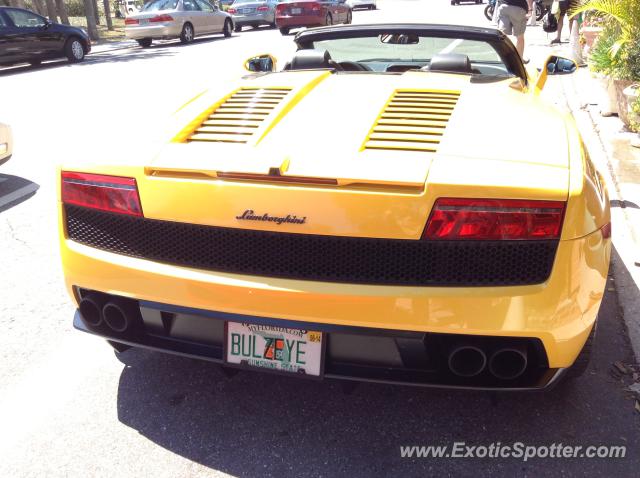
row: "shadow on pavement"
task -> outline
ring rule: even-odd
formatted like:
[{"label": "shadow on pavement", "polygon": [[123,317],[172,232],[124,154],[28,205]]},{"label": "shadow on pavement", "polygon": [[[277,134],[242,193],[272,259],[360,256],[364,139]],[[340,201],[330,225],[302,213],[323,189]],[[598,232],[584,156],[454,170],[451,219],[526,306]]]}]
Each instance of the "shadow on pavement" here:
[{"label": "shadow on pavement", "polygon": [[[621,320],[615,294],[608,291],[602,306],[595,353],[588,371],[580,379],[544,393],[494,394],[483,392],[454,392],[361,383],[351,394],[344,394],[339,383],[328,381],[313,381],[244,371],[229,380],[215,364],[135,349],[117,355],[125,365],[121,375],[118,393],[118,419],[163,448],[207,467],[237,476],[388,476],[394,474],[433,475],[434,468],[455,475],[487,475],[499,469],[502,476],[522,475],[543,464],[549,474],[557,475],[560,470],[631,476],[640,464],[640,420],[620,378],[611,375],[612,362],[631,360],[629,345]],[[400,445],[452,445],[456,442],[487,446],[495,442],[511,445],[516,442],[537,446],[558,443],[573,445],[627,445],[627,458],[614,460],[578,460],[538,459],[524,463],[518,459],[400,459]]]},{"label": "shadow on pavement", "polygon": [[28,180],[17,176],[2,174],[0,174],[0,212],[3,212],[27,200],[35,194],[39,188],[39,185]]}]

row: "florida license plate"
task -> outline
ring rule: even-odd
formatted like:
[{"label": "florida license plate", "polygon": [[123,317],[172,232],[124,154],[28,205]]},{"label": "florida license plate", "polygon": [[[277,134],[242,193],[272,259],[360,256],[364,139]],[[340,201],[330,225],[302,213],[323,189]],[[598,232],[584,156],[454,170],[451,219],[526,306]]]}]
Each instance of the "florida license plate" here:
[{"label": "florida license plate", "polygon": [[302,13],[302,9],[300,8],[292,8],[291,10],[291,14],[294,15],[298,15]]},{"label": "florida license plate", "polygon": [[249,367],[264,368],[280,372],[299,373],[318,377],[322,372],[322,344],[323,336],[321,332],[244,323],[227,322],[226,361],[231,364],[244,365]]},{"label": "florida license plate", "polygon": [[139,21],[139,25],[147,25],[149,24],[149,20],[147,19],[140,19]]}]

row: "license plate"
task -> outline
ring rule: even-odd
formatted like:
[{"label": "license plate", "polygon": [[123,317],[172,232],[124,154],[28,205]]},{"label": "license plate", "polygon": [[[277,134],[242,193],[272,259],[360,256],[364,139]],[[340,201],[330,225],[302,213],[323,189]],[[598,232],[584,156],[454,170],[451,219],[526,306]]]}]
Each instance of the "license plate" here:
[{"label": "license plate", "polygon": [[229,322],[227,326],[226,359],[228,363],[283,372],[296,373],[314,376],[320,376],[322,371],[322,340],[324,335],[320,332],[244,323]]},{"label": "license plate", "polygon": [[302,13],[302,9],[300,8],[292,8],[291,10],[291,14],[294,15],[298,15]]},{"label": "license plate", "polygon": [[139,22],[140,25],[147,25],[149,22],[149,20],[147,19],[140,19]]}]

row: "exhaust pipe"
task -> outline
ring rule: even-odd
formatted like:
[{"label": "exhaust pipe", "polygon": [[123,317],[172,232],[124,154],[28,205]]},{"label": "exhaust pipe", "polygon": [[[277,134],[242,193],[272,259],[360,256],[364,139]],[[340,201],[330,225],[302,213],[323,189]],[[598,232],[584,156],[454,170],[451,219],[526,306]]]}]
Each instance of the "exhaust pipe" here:
[{"label": "exhaust pipe", "polygon": [[136,328],[140,321],[140,313],[139,308],[136,302],[123,299],[118,299],[107,302],[102,309],[102,313],[105,324],[115,332],[120,333]]},{"label": "exhaust pipe", "polygon": [[79,304],[79,309],[82,317],[86,324],[94,328],[100,327],[103,323],[103,319],[102,310],[108,298],[102,294],[92,293],[82,298]]},{"label": "exhaust pipe", "polygon": [[489,370],[491,374],[500,379],[507,380],[515,379],[523,374],[526,369],[528,361],[526,346],[523,344],[514,344],[514,345],[496,350],[492,355],[489,361]]},{"label": "exhaust pipe", "polygon": [[448,357],[448,361],[449,369],[456,375],[462,377],[472,377],[481,373],[485,368],[487,361],[486,354],[478,347],[470,345],[459,345],[452,349]]}]

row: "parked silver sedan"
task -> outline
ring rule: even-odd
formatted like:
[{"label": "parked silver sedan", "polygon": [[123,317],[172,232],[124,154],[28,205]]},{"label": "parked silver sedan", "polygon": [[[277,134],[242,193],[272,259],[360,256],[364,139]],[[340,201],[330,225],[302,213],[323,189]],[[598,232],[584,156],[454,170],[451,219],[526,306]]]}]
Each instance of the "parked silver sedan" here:
[{"label": "parked silver sedan", "polygon": [[125,19],[125,34],[127,38],[135,39],[143,47],[149,47],[154,39],[169,39],[178,38],[184,43],[190,43],[196,36],[221,33],[226,37],[231,36],[233,28],[233,20],[230,14],[220,10],[218,6],[206,0],[154,0],[145,5],[141,11],[130,16]]},{"label": "parked silver sedan", "polygon": [[11,128],[7,125],[0,123],[0,164],[2,164],[10,159],[13,151],[13,142],[12,137]]},{"label": "parked silver sedan", "polygon": [[238,32],[242,30],[242,27],[247,26],[257,27],[261,25],[268,25],[275,29],[275,11],[276,5],[282,0],[235,0],[226,11],[232,14],[235,26],[235,31]]}]

